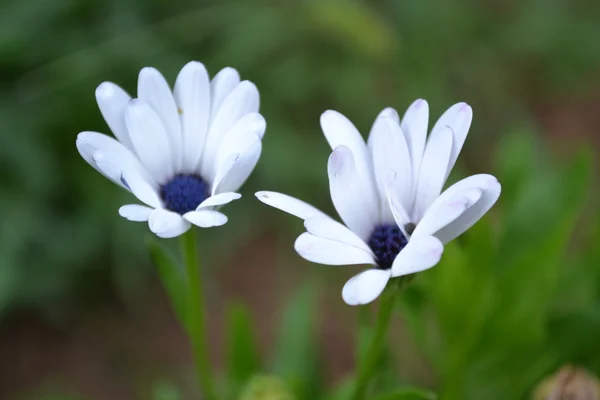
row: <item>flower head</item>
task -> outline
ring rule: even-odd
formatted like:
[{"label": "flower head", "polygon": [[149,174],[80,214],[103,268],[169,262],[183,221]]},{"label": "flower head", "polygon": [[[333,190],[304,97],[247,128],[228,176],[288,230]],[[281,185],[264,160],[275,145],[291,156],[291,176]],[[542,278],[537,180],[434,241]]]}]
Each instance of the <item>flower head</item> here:
[{"label": "flower head", "polygon": [[464,232],[482,217],[498,199],[501,188],[496,178],[487,174],[475,175],[458,182],[442,193],[442,189],[457,159],[468,132],[472,118],[472,108],[464,103],[455,104],[443,114],[427,136],[428,118],[428,103],[424,100],[417,100],[409,108],[401,120],[395,110],[388,108],[381,112],[374,123],[366,144],[354,125],[340,113],[328,110],[320,116],[322,129],[333,151],[328,161],[328,170],[331,198],[343,224],[336,221],[312,206],[289,196],[273,192],[257,192],[257,197],[263,202],[303,219],[307,231],[299,236],[294,247],[303,258],[316,263],[334,265],[369,264],[375,266],[349,279],[342,291],[343,299],[350,305],[366,304],[377,298],[391,278],[423,271],[437,264],[441,257],[444,245]]},{"label": "flower head", "polygon": [[259,113],[259,94],[255,85],[248,81],[241,81],[238,72],[231,68],[224,68],[211,81],[203,63],[191,62],[184,66],[177,77],[173,92],[158,70],[147,67],[139,72],[137,99],[133,99],[120,87],[110,82],[101,83],[96,90],[96,98],[101,112],[116,139],[96,132],[81,132],[77,138],[76,145],[83,158],[102,174],[137,197],[144,205],[134,204],[122,206],[119,210],[120,215],[131,221],[148,221],[150,229],[157,235],[165,238],[178,236],[188,230],[192,224],[202,227],[220,226],[227,222],[227,217],[216,209],[242,196],[237,191],[249,176],[259,159],[262,147],[261,141],[266,128],[265,120]]}]

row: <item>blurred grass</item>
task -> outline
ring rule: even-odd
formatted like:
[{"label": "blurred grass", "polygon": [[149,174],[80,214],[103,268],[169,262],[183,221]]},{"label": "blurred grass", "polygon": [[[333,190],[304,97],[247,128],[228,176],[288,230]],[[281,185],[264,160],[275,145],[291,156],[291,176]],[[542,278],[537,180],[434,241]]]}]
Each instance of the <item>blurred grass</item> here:
[{"label": "blurred grass", "polygon": [[[318,126],[318,116],[329,107],[347,114],[365,134],[378,111],[390,105],[402,112],[418,96],[430,100],[432,120],[453,102],[468,101],[476,114],[461,162],[465,171],[497,173],[505,188],[499,205],[468,234],[447,249],[443,264],[425,275],[405,294],[403,313],[415,335],[413,340],[434,367],[443,398],[523,399],[537,380],[565,362],[577,362],[600,374],[600,350],[595,339],[600,329],[600,253],[598,249],[600,218],[592,174],[597,149],[560,159],[552,155],[536,109],[541,106],[568,107],[565,100],[597,94],[600,75],[600,2],[559,0],[495,1],[453,0],[442,3],[431,1],[234,1],[95,0],[91,2],[30,0],[3,4],[0,16],[0,153],[0,317],[27,307],[58,323],[63,323],[113,292],[133,300],[150,272],[143,237],[148,227],[120,219],[116,210],[131,198],[101,177],[81,160],[74,147],[76,134],[83,130],[109,131],[95,106],[94,88],[105,79],[116,82],[134,94],[138,69],[149,64],[160,69],[171,83],[180,67],[191,58],[204,62],[211,73],[227,65],[237,67],[243,78],[255,81],[261,92],[261,109],[269,124],[258,169],[243,189],[245,200],[227,207],[230,224],[203,236],[206,257],[218,258],[221,251],[243,244],[266,228],[264,222],[283,230],[294,222],[253,202],[252,193],[260,189],[280,190],[315,204],[333,214],[324,170],[329,150]],[[307,351],[281,351],[273,369],[289,379],[292,388],[303,395],[322,393],[310,343],[299,343]],[[302,322],[312,305],[296,305]],[[281,329],[293,337],[295,316]],[[246,328],[241,312],[231,324]],[[303,371],[315,371],[314,383]]]}]

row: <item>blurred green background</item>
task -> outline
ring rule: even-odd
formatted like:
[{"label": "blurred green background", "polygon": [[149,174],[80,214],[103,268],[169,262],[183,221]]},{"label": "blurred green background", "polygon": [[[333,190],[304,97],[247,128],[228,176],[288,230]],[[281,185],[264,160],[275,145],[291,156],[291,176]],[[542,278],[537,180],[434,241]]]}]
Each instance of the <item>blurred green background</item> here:
[{"label": "blurred green background", "polygon": [[245,199],[225,207],[231,222],[224,227],[200,232],[203,264],[209,299],[211,349],[231,399],[250,376],[257,372],[278,375],[298,399],[342,399],[354,364],[354,350],[369,333],[368,317],[377,306],[362,308],[359,330],[355,322],[360,310],[342,304],[341,285],[358,269],[325,267],[306,263],[293,252],[293,239],[303,230],[300,221],[255,202],[253,192],[267,188],[303,198],[335,216],[327,188],[326,161],[330,150],[319,128],[319,114],[330,107],[347,115],[364,134],[382,107],[391,106],[402,112],[416,97],[429,100],[432,121],[454,102],[466,101],[474,108],[474,120],[466,147],[450,181],[484,171],[498,176],[504,188],[499,202],[481,222],[447,248],[441,265],[420,275],[402,297],[375,390],[381,393],[407,383],[437,391],[442,399],[527,399],[541,380],[568,362],[600,375],[600,215],[596,173],[600,135],[600,2],[579,0],[321,1],[57,0],[3,1],[0,16],[0,399],[163,399],[194,398],[188,344],[173,315],[146,251],[147,226],[122,220],[116,210],[132,198],[85,164],[74,147],[77,133],[86,129],[110,133],[97,108],[93,90],[107,79],[134,93],[139,69],[156,66],[172,84],[179,69],[190,59],[202,61],[212,75],[225,66],[234,66],[261,91],[261,110],[268,124],[261,161],[242,191]]}]

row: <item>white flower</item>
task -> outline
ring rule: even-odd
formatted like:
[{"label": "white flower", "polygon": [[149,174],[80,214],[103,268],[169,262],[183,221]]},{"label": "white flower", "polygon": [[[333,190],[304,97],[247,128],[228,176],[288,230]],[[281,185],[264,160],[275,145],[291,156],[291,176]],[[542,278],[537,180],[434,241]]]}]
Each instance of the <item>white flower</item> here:
[{"label": "white flower", "polygon": [[120,215],[131,221],[148,221],[151,231],[163,238],[175,237],[187,231],[194,224],[201,227],[221,226],[227,222],[227,217],[215,209],[242,196],[236,192],[249,176],[259,159],[262,147],[261,141],[266,128],[265,120],[259,113],[259,94],[255,85],[248,81],[241,81],[238,72],[231,68],[224,68],[211,81],[203,64],[198,62],[190,62],[181,69],[172,92],[164,77],[156,69],[147,67],[140,71],[138,82],[138,98],[132,99],[121,87],[109,82],[101,83],[96,90],[96,97],[101,113],[117,139],[95,132],[81,132],[77,138],[76,145],[82,157],[97,170],[117,184],[134,194],[143,205],[134,204],[122,206],[119,210]]},{"label": "white flower", "polygon": [[464,103],[456,104],[446,111],[437,122],[427,138],[428,106],[426,100],[417,100],[409,108],[401,120],[395,110],[388,108],[382,111],[373,125],[367,145],[353,124],[341,114],[330,110],[321,115],[321,125],[326,138],[333,150],[328,162],[328,171],[332,201],[345,226],[310,205],[287,195],[271,192],[257,192],[258,200],[303,219],[307,231],[299,236],[295,243],[295,250],[308,261],[331,265],[370,264],[375,267],[362,272],[350,279],[342,289],[342,298],[350,305],[366,304],[377,298],[391,278],[423,271],[437,264],[441,257],[444,245],[464,232],[482,217],[498,199],[501,188],[496,178],[490,175],[475,175],[458,182],[442,193],[442,189],[465,141],[472,119],[472,108]]}]

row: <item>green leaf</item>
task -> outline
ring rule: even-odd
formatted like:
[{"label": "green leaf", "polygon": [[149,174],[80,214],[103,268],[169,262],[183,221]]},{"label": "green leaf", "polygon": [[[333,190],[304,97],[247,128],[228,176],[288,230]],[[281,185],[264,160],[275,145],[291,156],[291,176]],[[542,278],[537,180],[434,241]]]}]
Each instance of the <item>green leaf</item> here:
[{"label": "green leaf", "polygon": [[186,301],[187,286],[185,283],[185,277],[182,269],[176,261],[170,251],[166,248],[157,240],[153,237],[148,235],[146,241],[150,256],[157,269],[162,283],[169,297],[175,312],[181,324],[185,327],[187,326]]},{"label": "green leaf", "polygon": [[249,381],[238,400],[294,400],[294,397],[285,384],[279,377],[259,375],[254,377],[251,381]]},{"label": "green leaf", "polygon": [[312,280],[301,287],[295,295],[291,298],[283,309],[280,324],[280,329],[275,347],[275,356],[273,364],[273,369],[277,375],[282,376],[299,399],[316,398],[320,382],[320,378],[315,329],[316,316],[316,286]]},{"label": "green leaf", "polygon": [[165,381],[161,381],[154,383],[152,390],[152,400],[181,400],[181,395],[177,387],[173,384],[169,382]]},{"label": "green leaf", "polygon": [[235,304],[229,306],[227,310],[227,340],[226,353],[228,368],[228,376],[231,381],[230,386],[230,391],[235,392],[255,374],[260,371],[261,365],[258,348],[256,344],[252,318],[246,307],[241,304]]},{"label": "green leaf", "polygon": [[358,360],[362,360],[359,362],[363,362],[366,356],[374,334],[373,324],[372,311],[369,307],[361,307],[357,310],[358,316],[358,327],[356,335],[356,352]]},{"label": "green leaf", "polygon": [[371,400],[437,400],[437,394],[422,389],[410,387],[402,387],[391,392],[381,395],[375,397]]},{"label": "green leaf", "polygon": [[[545,326],[545,317],[557,288],[558,280],[565,252],[569,244],[589,188],[591,168],[591,158],[588,152],[582,152],[570,164],[549,176],[544,176],[541,182],[534,182],[529,186],[535,193],[530,192],[508,216],[507,226],[501,246],[500,253],[505,257],[498,257],[498,282],[501,292],[511,294],[509,300],[499,304],[500,308],[494,314],[500,317],[495,331],[499,340],[515,338],[522,342],[534,343],[540,340]],[[520,336],[509,335],[516,329],[520,330]]]}]

